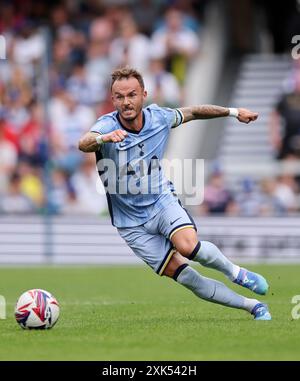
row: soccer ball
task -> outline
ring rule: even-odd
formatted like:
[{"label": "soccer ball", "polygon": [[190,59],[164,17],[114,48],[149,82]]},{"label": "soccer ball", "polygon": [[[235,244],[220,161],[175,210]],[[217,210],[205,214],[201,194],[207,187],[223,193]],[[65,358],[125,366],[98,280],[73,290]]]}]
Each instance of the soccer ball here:
[{"label": "soccer ball", "polygon": [[18,324],[24,329],[48,329],[53,327],[57,321],[59,316],[59,305],[56,299],[48,292],[44,290],[38,289],[33,289],[25,292],[20,296],[16,304],[15,311],[15,317]]}]

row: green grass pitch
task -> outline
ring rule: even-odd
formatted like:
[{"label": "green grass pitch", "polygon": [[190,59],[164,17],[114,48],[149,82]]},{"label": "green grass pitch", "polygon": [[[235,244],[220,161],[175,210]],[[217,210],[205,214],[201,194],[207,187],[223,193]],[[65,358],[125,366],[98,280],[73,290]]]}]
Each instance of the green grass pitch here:
[{"label": "green grass pitch", "polygon": [[[273,321],[254,321],[252,316],[244,311],[228,308],[200,300],[190,292],[172,280],[158,276],[146,267],[48,267],[0,268],[0,292],[7,300],[7,318],[0,321],[0,360],[195,360],[300,360],[300,320],[292,319],[291,311],[294,306],[291,302],[292,296],[300,294],[300,265],[272,265],[248,266],[248,268],[261,273],[267,278],[270,284],[269,295],[261,297],[226,280],[224,276],[214,271],[205,269],[199,265],[195,267],[203,274],[223,281],[235,290],[249,297],[257,297],[269,304]],[[15,321],[13,312],[16,300],[21,293],[29,288],[40,288],[50,291],[60,301],[61,311],[59,321],[53,329],[46,331],[30,331],[22,330]]]}]

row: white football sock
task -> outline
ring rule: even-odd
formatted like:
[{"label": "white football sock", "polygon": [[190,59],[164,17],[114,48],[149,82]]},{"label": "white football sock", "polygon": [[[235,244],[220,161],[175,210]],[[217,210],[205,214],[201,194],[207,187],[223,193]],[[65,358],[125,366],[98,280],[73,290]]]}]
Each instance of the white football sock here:
[{"label": "white football sock", "polygon": [[202,276],[194,269],[186,264],[179,267],[173,278],[179,283],[189,289],[197,296],[208,301],[219,304],[234,308],[243,309],[251,313],[252,310],[257,303],[259,303],[258,300],[245,298],[244,296],[238,294],[230,289],[222,283],[213,279],[207,278]]}]

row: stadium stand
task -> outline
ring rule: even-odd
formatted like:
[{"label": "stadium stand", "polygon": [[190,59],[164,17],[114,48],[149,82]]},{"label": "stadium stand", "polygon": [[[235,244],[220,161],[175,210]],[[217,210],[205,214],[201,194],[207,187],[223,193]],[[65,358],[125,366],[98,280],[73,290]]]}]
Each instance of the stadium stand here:
[{"label": "stadium stand", "polygon": [[234,188],[237,184],[241,176],[250,177],[254,180],[259,180],[264,177],[270,175],[276,175],[277,162],[275,158],[275,154],[272,148],[269,133],[269,121],[271,112],[275,104],[279,98],[283,90],[283,82],[287,75],[291,67],[291,60],[285,55],[270,55],[252,54],[244,57],[237,76],[230,103],[236,107],[247,107],[259,112],[259,117],[254,126],[250,125],[239,128],[236,121],[232,119],[226,119],[223,136],[220,142],[218,160],[222,165],[227,180]]},{"label": "stadium stand", "polygon": [[[189,210],[197,216],[203,237],[227,248],[229,256],[241,256],[246,260],[264,259],[279,260],[280,248],[284,247],[286,257],[297,260],[299,249],[297,234],[300,203],[299,169],[296,162],[279,162],[269,134],[270,115],[280,97],[290,86],[297,67],[292,65],[286,35],[288,29],[296,31],[297,17],[288,25],[292,7],[280,16],[281,3],[276,5],[276,18],[271,20],[263,1],[246,1],[246,9],[239,0],[230,0],[228,8],[222,0],[157,1],[149,8],[149,1],[58,2],[37,4],[32,0],[26,2],[1,0],[0,31],[7,43],[7,59],[0,61],[0,238],[1,249],[0,263],[129,263],[136,260],[118,240],[109,222],[105,196],[93,164],[94,156],[81,154],[77,148],[78,139],[90,126],[97,117],[112,110],[109,93],[109,73],[115,65],[133,64],[143,71],[146,84],[151,91],[149,101],[172,107],[189,104],[210,103],[249,108],[261,114],[254,125],[240,125],[232,118],[194,122],[187,127],[172,131],[166,158],[205,158],[206,185],[203,203]],[[275,39],[281,32],[281,19],[287,29],[282,37],[271,47],[265,29],[269,28]],[[90,256],[86,256],[85,237],[89,230],[92,241]],[[288,216],[289,220],[283,235],[283,226],[277,217]],[[172,35],[173,46],[164,45],[164,36]],[[178,40],[189,48],[178,54]],[[240,16],[238,20],[230,18],[234,9]],[[263,223],[251,218],[265,216]],[[272,231],[272,240],[267,239]]]}]

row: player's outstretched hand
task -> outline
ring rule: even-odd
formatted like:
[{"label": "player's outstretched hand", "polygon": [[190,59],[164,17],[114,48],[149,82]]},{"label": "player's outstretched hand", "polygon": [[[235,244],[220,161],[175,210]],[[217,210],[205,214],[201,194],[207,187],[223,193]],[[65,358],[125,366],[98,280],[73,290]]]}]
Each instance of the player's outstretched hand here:
[{"label": "player's outstretched hand", "polygon": [[102,139],[104,143],[113,142],[115,143],[123,141],[128,135],[129,134],[125,131],[121,129],[119,129],[110,133],[102,135]]},{"label": "player's outstretched hand", "polygon": [[247,109],[242,108],[238,108],[238,114],[237,118],[240,122],[249,124],[249,122],[254,121],[258,118],[258,113],[253,112]]}]

